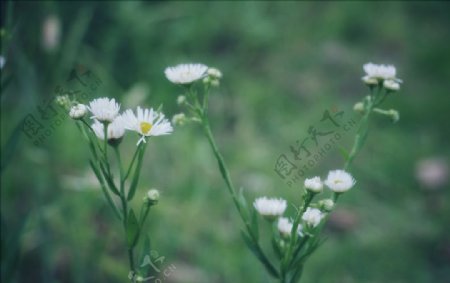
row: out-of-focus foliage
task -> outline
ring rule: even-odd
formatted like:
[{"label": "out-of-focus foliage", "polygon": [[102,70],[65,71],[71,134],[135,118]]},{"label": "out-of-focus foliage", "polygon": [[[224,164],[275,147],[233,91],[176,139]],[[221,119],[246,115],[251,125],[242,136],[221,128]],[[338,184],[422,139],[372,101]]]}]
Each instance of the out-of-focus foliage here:
[{"label": "out-of-focus foliage", "polygon": [[[306,136],[308,128],[319,120],[324,110],[336,107],[350,113],[353,105],[367,93],[361,80],[363,63],[393,63],[404,83],[400,92],[387,100],[388,107],[399,109],[401,117],[396,125],[381,117],[375,117],[366,148],[356,160],[353,170],[358,186],[343,198],[327,229],[328,239],[305,267],[304,282],[446,282],[450,276],[450,213],[448,177],[449,125],[450,30],[450,5],[446,3],[370,2],[152,2],[10,2],[2,1],[1,55],[7,60],[1,72],[1,282],[125,282],[128,272],[121,227],[114,219],[89,169],[87,147],[72,121],[67,118],[53,128],[43,143],[37,147],[22,131],[22,121],[29,114],[39,115],[38,106],[53,98],[55,88],[64,82],[74,66],[83,65],[101,78],[102,84],[92,97],[109,96],[120,99],[123,108],[138,105],[157,107],[162,103],[165,114],[171,116],[179,111],[175,101],[180,90],[165,79],[163,71],[166,66],[184,62],[200,62],[217,67],[224,73],[221,88],[213,95],[210,107],[213,127],[238,186],[242,186],[250,200],[260,195],[281,196],[298,203],[300,186],[289,188],[273,170],[276,159],[299,139]],[[162,191],[161,201],[152,211],[154,222],[148,224],[154,249],[177,269],[166,278],[166,282],[272,282],[245,247],[239,232],[241,225],[220,177],[206,140],[194,125],[176,129],[173,135],[150,140],[138,195],[155,186]],[[338,151],[332,151],[309,174],[321,174],[342,165]],[[431,184],[422,171],[432,169],[421,159],[440,159],[441,180]],[[132,154],[136,140],[129,136],[125,141],[128,154]],[[346,137],[340,146],[350,147],[350,137]]]}]

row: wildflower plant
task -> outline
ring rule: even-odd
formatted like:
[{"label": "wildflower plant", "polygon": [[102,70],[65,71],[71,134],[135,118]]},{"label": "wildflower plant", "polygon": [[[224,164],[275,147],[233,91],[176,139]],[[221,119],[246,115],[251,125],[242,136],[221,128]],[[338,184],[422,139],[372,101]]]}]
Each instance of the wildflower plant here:
[{"label": "wildflower plant", "polygon": [[[106,98],[95,99],[86,105],[77,102],[66,96],[58,99],[59,103],[67,108],[69,115],[74,121],[89,145],[91,156],[89,163],[99,182],[104,195],[115,216],[122,222],[125,235],[130,271],[128,278],[134,283],[145,276],[136,264],[136,257],[135,250],[141,238],[145,234],[144,250],[149,250],[149,237],[143,229],[151,207],[157,204],[160,196],[159,191],[154,189],[149,190],[144,197],[139,210],[134,210],[131,206],[131,202],[136,195],[148,139],[152,136],[169,135],[173,130],[171,124],[160,111],[138,107],[136,111],[127,110],[120,114],[120,106],[114,99]],[[130,163],[126,168],[121,156],[120,149],[124,136],[129,131],[137,133],[139,138]],[[114,163],[110,155],[114,155],[116,159]],[[119,172],[114,172],[114,167]]]},{"label": "wildflower plant", "polygon": [[[379,65],[368,63],[363,68],[366,74],[361,80],[368,86],[369,94],[362,101],[355,104],[354,110],[362,114],[352,147],[349,152],[342,150],[344,161],[343,169],[331,170],[323,181],[319,176],[305,179],[299,204],[293,204],[296,213],[291,217],[284,216],[287,206],[287,201],[279,198],[258,197],[251,207],[243,194],[242,189],[236,190],[224,159],[218,147],[211,129],[208,114],[208,101],[211,89],[218,86],[223,75],[218,69],[206,67],[202,64],[184,64],[167,68],[165,73],[168,80],[183,87],[185,93],[177,98],[177,103],[185,109],[186,113],[177,114],[173,119],[174,123],[181,125],[187,122],[192,122],[200,124],[218,163],[219,170],[244,225],[242,236],[248,247],[265,267],[269,274],[283,283],[292,283],[299,282],[306,261],[323,242],[321,234],[329,214],[333,211],[340,196],[350,190],[357,184],[350,172],[350,167],[353,161],[362,148],[366,140],[369,127],[369,118],[376,114],[387,116],[395,122],[399,120],[399,113],[395,109],[386,110],[379,108],[386,98],[400,89],[401,80],[396,77],[396,70],[394,66]],[[276,261],[268,256],[268,252],[264,250],[260,240],[260,231],[258,214],[272,226],[272,247],[277,257]]]}]

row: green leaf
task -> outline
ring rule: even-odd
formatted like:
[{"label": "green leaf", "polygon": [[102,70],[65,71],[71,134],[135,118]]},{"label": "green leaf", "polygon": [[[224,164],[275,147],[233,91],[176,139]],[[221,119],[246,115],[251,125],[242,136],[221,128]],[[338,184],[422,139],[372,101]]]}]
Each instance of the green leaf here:
[{"label": "green leaf", "polygon": [[303,265],[300,265],[294,273],[290,281],[290,283],[295,283],[299,282],[300,279],[303,272]]},{"label": "green leaf", "polygon": [[94,164],[92,160],[89,160],[89,164],[90,164],[92,170],[96,176],[98,180],[101,183],[99,184],[103,184],[103,180],[102,176],[99,171],[98,169]]},{"label": "green leaf", "polygon": [[282,251],[279,245],[278,244],[277,240],[274,237],[272,240],[272,246],[275,253],[279,259],[282,259],[283,255]]},{"label": "green leaf", "polygon": [[257,241],[259,238],[259,230],[258,215],[257,211],[253,207],[251,214],[252,212],[251,219],[251,227],[253,234],[256,238]]},{"label": "green leaf", "polygon": [[348,160],[348,159],[350,155],[348,151],[343,147],[342,146],[338,146],[338,150],[341,155],[345,161]]},{"label": "green leaf", "polygon": [[253,241],[244,231],[241,231],[241,234],[244,240],[244,241],[248,247],[253,253],[260,261],[263,264],[270,275],[276,278],[279,278],[278,272],[274,267],[269,261],[265,255],[261,250],[258,244]]},{"label": "green leaf", "polygon": [[128,246],[131,250],[136,244],[139,233],[139,225],[133,209],[130,209],[128,216],[127,223],[127,240]]},{"label": "green leaf", "polygon": [[110,190],[115,194],[119,196],[120,196],[120,194],[112,179],[112,177],[110,177],[106,171],[106,170],[102,164],[100,162],[100,168],[102,172]]},{"label": "green leaf", "polygon": [[241,209],[243,213],[244,221],[248,223],[249,219],[249,214],[248,205],[243,193],[243,189],[242,186],[239,190],[238,195],[238,201],[240,208]]}]

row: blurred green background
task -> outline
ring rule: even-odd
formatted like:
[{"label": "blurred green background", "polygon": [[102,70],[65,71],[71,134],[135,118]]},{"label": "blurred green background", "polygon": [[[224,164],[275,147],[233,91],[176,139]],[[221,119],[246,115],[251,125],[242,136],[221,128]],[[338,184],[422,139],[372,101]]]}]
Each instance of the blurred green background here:
[{"label": "blurred green background", "polygon": [[[336,107],[350,113],[354,103],[361,100],[368,91],[361,81],[363,64],[369,62],[395,64],[399,78],[404,80],[401,91],[388,99],[384,108],[397,108],[402,118],[394,125],[384,117],[374,115],[366,147],[356,160],[352,171],[359,185],[342,199],[325,230],[328,239],[306,265],[303,282],[450,282],[449,138],[450,4],[443,2],[410,3],[406,2],[151,2],[3,2],[2,6],[1,54],[5,60],[1,73],[1,282],[126,282],[128,272],[122,227],[114,218],[88,166],[89,150],[72,120],[63,118],[38,147],[22,132],[22,121],[28,114],[39,115],[38,107],[55,96],[55,88],[65,83],[70,71],[80,65],[91,71],[103,82],[91,97],[111,96],[121,101],[123,108],[136,106],[157,107],[163,103],[165,113],[170,117],[180,111],[175,101],[181,90],[167,81],[163,72],[165,67],[185,62],[199,62],[219,68],[224,74],[220,89],[216,90],[211,101],[211,123],[237,186],[244,188],[250,202],[259,195],[282,196],[294,203],[300,202],[300,186],[288,187],[273,170],[276,159],[298,139],[307,136],[307,128],[319,120],[324,110]],[[175,128],[173,135],[152,139],[147,152],[136,207],[148,188],[156,187],[162,191],[161,201],[151,213],[149,226],[154,250],[165,257],[165,264],[177,267],[164,282],[273,282],[245,246],[240,236],[241,223],[221,178],[206,140],[196,125]],[[307,174],[325,176],[327,171],[342,166],[340,155],[335,149]],[[128,160],[134,149],[135,138],[125,139],[124,152]],[[348,148],[351,144],[348,137],[341,145]],[[269,228],[261,225],[262,233],[270,233]]]}]

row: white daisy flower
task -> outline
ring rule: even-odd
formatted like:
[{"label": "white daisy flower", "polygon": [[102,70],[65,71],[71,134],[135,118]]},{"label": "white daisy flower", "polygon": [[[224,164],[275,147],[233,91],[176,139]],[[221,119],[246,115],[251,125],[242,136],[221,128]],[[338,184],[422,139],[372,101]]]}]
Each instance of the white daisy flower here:
[{"label": "white daisy flower", "polygon": [[146,141],[145,137],[153,136],[166,135],[172,133],[173,129],[170,122],[165,118],[164,114],[158,112],[151,109],[142,109],[141,107],[137,107],[136,115],[131,109],[125,111],[122,115],[126,129],[134,131],[138,133],[142,136],[136,145],[139,145],[143,140],[144,144]]},{"label": "white daisy flower", "polygon": [[[107,133],[107,138],[109,141],[114,140],[118,140],[122,138],[125,132],[124,121],[122,117],[123,116],[118,116],[111,122],[113,123],[108,124]],[[94,131],[96,135],[99,139],[104,140],[104,124],[100,122],[97,120],[95,120],[91,127]]]},{"label": "white daisy flower", "polygon": [[119,114],[120,106],[113,98],[111,99],[104,97],[106,98],[101,98],[95,99],[91,101],[88,107],[88,108],[93,115],[92,118],[97,120],[100,122],[112,122],[116,117]]},{"label": "white daisy flower", "polygon": [[323,184],[320,178],[321,177],[314,177],[309,179],[305,179],[304,184],[305,188],[310,191],[316,193],[320,193],[323,189]]},{"label": "white daisy flower", "polygon": [[270,220],[272,220],[279,216],[283,214],[287,207],[287,203],[286,200],[280,199],[271,198],[263,197],[259,197],[261,198],[257,198],[254,202],[254,207],[258,212],[258,213],[267,218]]},{"label": "white daisy flower", "polygon": [[330,171],[328,175],[326,180],[324,182],[326,186],[330,188],[330,190],[331,190],[337,193],[341,193],[345,192],[351,188],[353,187],[356,182],[352,176],[350,174],[343,170],[333,170],[335,171]]},{"label": "white daisy flower", "polygon": [[396,77],[396,68],[392,65],[379,65],[371,63],[368,63],[363,66],[363,68],[369,78],[380,79],[386,80],[389,79],[395,79]]},{"label": "white daisy flower", "polygon": [[200,64],[181,64],[173,67],[169,67],[165,69],[165,74],[168,80],[176,84],[189,84],[202,78],[206,76],[208,68],[206,65]]},{"label": "white daisy flower", "polygon": [[78,104],[76,105],[71,107],[71,108],[69,112],[69,116],[73,119],[80,119],[85,116],[87,112],[87,108],[86,105],[82,104]]},{"label": "white daisy flower", "polygon": [[311,208],[309,206],[302,216],[302,220],[308,225],[312,227],[316,227],[318,225],[325,215],[318,209],[316,208]]},{"label": "white daisy flower", "polygon": [[[285,217],[281,217],[278,219],[277,226],[278,230],[283,237],[287,238],[291,236],[291,232],[293,227],[293,223],[287,218]],[[303,229],[302,225],[299,224],[298,227],[298,233],[300,237],[303,237]]]}]

